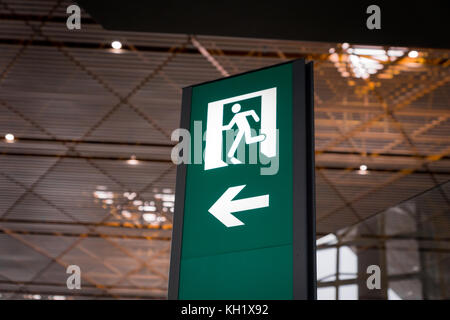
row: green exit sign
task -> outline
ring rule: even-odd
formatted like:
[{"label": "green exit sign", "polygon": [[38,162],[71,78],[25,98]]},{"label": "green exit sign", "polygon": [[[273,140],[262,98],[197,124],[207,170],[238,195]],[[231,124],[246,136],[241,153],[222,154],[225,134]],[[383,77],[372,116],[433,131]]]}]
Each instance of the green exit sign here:
[{"label": "green exit sign", "polygon": [[314,200],[313,85],[313,66],[302,59],[189,87],[183,89],[181,127],[186,129],[177,150],[183,162],[178,167],[169,287],[169,299],[315,299],[315,223]]}]

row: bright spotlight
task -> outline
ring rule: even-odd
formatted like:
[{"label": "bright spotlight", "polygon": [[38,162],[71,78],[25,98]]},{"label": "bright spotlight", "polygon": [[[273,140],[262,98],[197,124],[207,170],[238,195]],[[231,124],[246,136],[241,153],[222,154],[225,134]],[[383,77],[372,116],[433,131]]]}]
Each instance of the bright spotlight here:
[{"label": "bright spotlight", "polygon": [[112,48],[118,50],[122,48],[122,43],[119,41],[113,41],[111,44]]},{"label": "bright spotlight", "polygon": [[135,165],[139,164],[139,161],[137,160],[135,155],[132,155],[131,158],[126,161],[127,163],[127,164],[131,165]]},{"label": "bright spotlight", "polygon": [[13,143],[15,139],[14,135],[10,133],[9,133],[5,135],[5,138],[6,142],[11,143]]},{"label": "bright spotlight", "polygon": [[368,172],[368,168],[367,165],[363,164],[361,166],[360,164],[359,170],[356,172],[360,175],[366,175],[370,172]]},{"label": "bright spotlight", "polygon": [[420,55],[419,54],[417,51],[413,50],[414,51],[411,51],[408,53],[408,57],[412,58],[416,58]]}]

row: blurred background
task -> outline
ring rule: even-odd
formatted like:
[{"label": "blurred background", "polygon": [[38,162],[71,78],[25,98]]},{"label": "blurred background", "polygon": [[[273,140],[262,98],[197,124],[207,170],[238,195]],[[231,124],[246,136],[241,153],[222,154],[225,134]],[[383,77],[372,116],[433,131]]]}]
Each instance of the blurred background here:
[{"label": "blurred background", "polygon": [[[450,299],[450,159],[449,50],[400,47],[365,46],[360,44],[287,41],[177,34],[106,31],[82,10],[81,30],[68,30],[66,26],[68,1],[0,0],[0,299],[166,299],[167,290],[176,167],[170,160],[171,132],[179,126],[182,87],[298,58],[314,61],[317,228],[318,242],[317,267],[318,299]],[[69,290],[66,286],[66,267],[74,264],[81,267],[82,290]],[[368,290],[366,284],[368,265],[380,265],[382,277],[382,290]]]}]

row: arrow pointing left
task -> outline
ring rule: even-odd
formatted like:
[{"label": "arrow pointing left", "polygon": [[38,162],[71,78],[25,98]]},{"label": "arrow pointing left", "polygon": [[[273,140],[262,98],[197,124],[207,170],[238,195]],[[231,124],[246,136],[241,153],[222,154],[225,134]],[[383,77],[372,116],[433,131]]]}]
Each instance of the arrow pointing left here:
[{"label": "arrow pointing left", "polygon": [[269,206],[269,195],[265,195],[259,196],[236,200],[233,200],[234,198],[246,185],[239,185],[241,186],[229,187],[222,195],[211,207],[208,211],[221,222],[228,227],[232,227],[241,225],[245,224],[230,213],[237,212],[250,210],[267,207]]}]

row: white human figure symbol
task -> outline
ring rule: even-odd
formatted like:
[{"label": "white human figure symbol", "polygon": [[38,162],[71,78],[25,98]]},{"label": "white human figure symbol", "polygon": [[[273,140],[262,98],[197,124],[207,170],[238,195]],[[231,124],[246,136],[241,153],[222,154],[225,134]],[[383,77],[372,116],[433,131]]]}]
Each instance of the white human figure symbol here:
[{"label": "white human figure symbol", "polygon": [[235,114],[229,124],[225,126],[223,126],[223,130],[229,130],[236,124],[238,128],[238,132],[236,137],[230,149],[227,154],[233,164],[239,164],[243,162],[234,157],[240,142],[244,136],[245,138],[245,143],[250,144],[260,142],[264,140],[267,137],[263,134],[256,136],[251,137],[251,129],[246,116],[252,116],[255,121],[259,123],[260,119],[254,110],[239,112],[241,109],[241,104],[234,104],[232,107],[232,112]]}]

